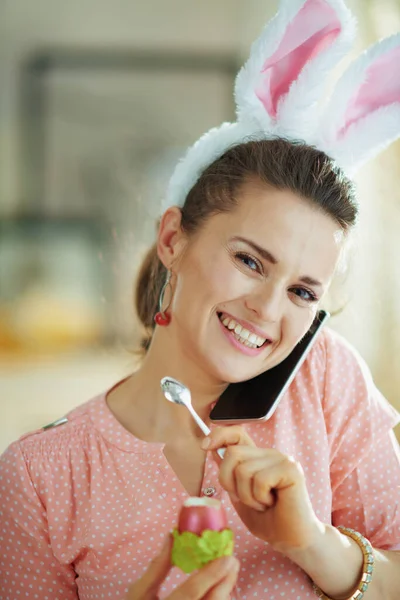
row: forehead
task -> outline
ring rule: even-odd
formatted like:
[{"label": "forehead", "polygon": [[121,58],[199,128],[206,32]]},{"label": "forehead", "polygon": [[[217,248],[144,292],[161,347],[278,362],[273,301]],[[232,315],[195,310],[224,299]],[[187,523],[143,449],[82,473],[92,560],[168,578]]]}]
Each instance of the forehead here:
[{"label": "forehead", "polygon": [[237,195],[238,205],[232,212],[222,214],[210,220],[210,227],[227,242],[234,236],[242,236],[267,249],[277,258],[281,267],[299,271],[304,275],[309,275],[326,282],[332,277],[344,240],[344,232],[335,220],[309,201],[287,190],[278,190],[259,183],[247,183]]}]

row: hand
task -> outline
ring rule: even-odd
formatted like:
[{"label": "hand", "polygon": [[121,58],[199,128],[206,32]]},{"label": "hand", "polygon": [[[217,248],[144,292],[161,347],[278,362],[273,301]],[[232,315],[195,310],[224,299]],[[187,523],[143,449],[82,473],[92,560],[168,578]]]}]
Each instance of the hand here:
[{"label": "hand", "polygon": [[[192,575],[171,594],[165,600],[228,600],[236,582],[239,569],[239,563],[235,557],[224,557],[210,562],[200,570]],[[171,536],[169,536],[160,553],[155,557],[142,577],[131,586],[125,600],[157,600],[159,587],[167,576],[171,568],[170,556],[172,543]]]},{"label": "hand", "polygon": [[257,537],[267,542],[275,549],[287,555],[294,550],[307,548],[321,532],[323,525],[315,514],[307,491],[304,474],[301,465],[292,458],[274,449],[262,449],[257,447],[244,429],[238,426],[214,428],[211,434],[203,441],[203,449],[207,444],[205,440],[210,440],[207,450],[215,450],[223,446],[227,447],[224,459],[221,461],[215,452],[215,459],[220,464],[219,479],[222,486],[229,494],[233,505],[239,516],[248,529]]}]

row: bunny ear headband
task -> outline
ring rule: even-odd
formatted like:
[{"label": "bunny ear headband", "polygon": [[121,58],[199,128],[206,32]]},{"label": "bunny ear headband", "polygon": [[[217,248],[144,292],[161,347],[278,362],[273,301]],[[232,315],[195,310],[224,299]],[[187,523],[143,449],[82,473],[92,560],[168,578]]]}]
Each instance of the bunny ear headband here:
[{"label": "bunny ear headband", "polygon": [[372,46],[354,61],[339,80],[324,111],[320,106],[326,83],[331,71],[350,49],[355,37],[355,21],[342,0],[281,0],[278,12],[252,46],[249,59],[236,77],[235,92],[237,122],[225,123],[207,132],[191,147],[176,167],[168,186],[164,208],[173,205],[183,206],[186,196],[205,169],[231,147],[247,141],[283,137],[289,140],[302,141],[325,152],[350,176],[366,161],[373,157],[400,136],[400,78],[398,67],[400,60],[400,34],[394,35]]}]

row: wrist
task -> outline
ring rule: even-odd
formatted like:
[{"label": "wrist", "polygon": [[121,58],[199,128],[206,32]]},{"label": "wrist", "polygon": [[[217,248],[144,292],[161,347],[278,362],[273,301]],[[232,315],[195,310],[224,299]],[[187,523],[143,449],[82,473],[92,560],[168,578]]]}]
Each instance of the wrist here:
[{"label": "wrist", "polygon": [[363,570],[363,553],[356,542],[343,534],[333,526],[320,523],[313,537],[309,539],[309,543],[300,548],[292,548],[286,552],[286,556],[306,572],[314,583],[324,591],[326,595],[337,600],[347,599],[355,592],[360,581]]},{"label": "wrist", "polygon": [[320,546],[325,537],[327,526],[318,519],[316,517],[313,522],[305,527],[303,523],[299,528],[301,527],[302,531],[296,531],[296,542],[294,546],[293,543],[280,542],[273,544],[273,548],[300,566],[298,561],[303,562],[301,561],[309,555],[313,556],[317,553]]},{"label": "wrist", "polygon": [[325,542],[327,534],[327,525],[318,520],[316,520],[314,524],[308,530],[307,535],[303,536],[303,542],[295,546],[282,545],[278,548],[274,548],[278,550],[293,562],[297,564],[303,568],[302,565],[307,563],[315,558],[319,553]]}]

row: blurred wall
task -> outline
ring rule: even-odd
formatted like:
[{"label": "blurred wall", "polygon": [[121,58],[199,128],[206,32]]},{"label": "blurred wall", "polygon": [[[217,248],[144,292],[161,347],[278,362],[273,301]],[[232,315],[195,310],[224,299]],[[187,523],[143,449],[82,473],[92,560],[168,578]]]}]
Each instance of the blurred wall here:
[{"label": "blurred wall", "polygon": [[18,2],[2,2],[0,6],[0,76],[1,84],[0,125],[1,159],[0,163],[1,207],[2,212],[13,210],[18,199],[17,136],[19,67],[31,52],[41,47],[51,46],[118,47],[162,49],[214,48],[218,50],[234,50],[238,24],[234,1],[230,11],[225,2],[216,3],[211,0],[205,0],[199,3],[176,0],[165,2],[154,0],[144,2],[97,0],[84,0],[69,2],[58,0],[22,0]]}]

